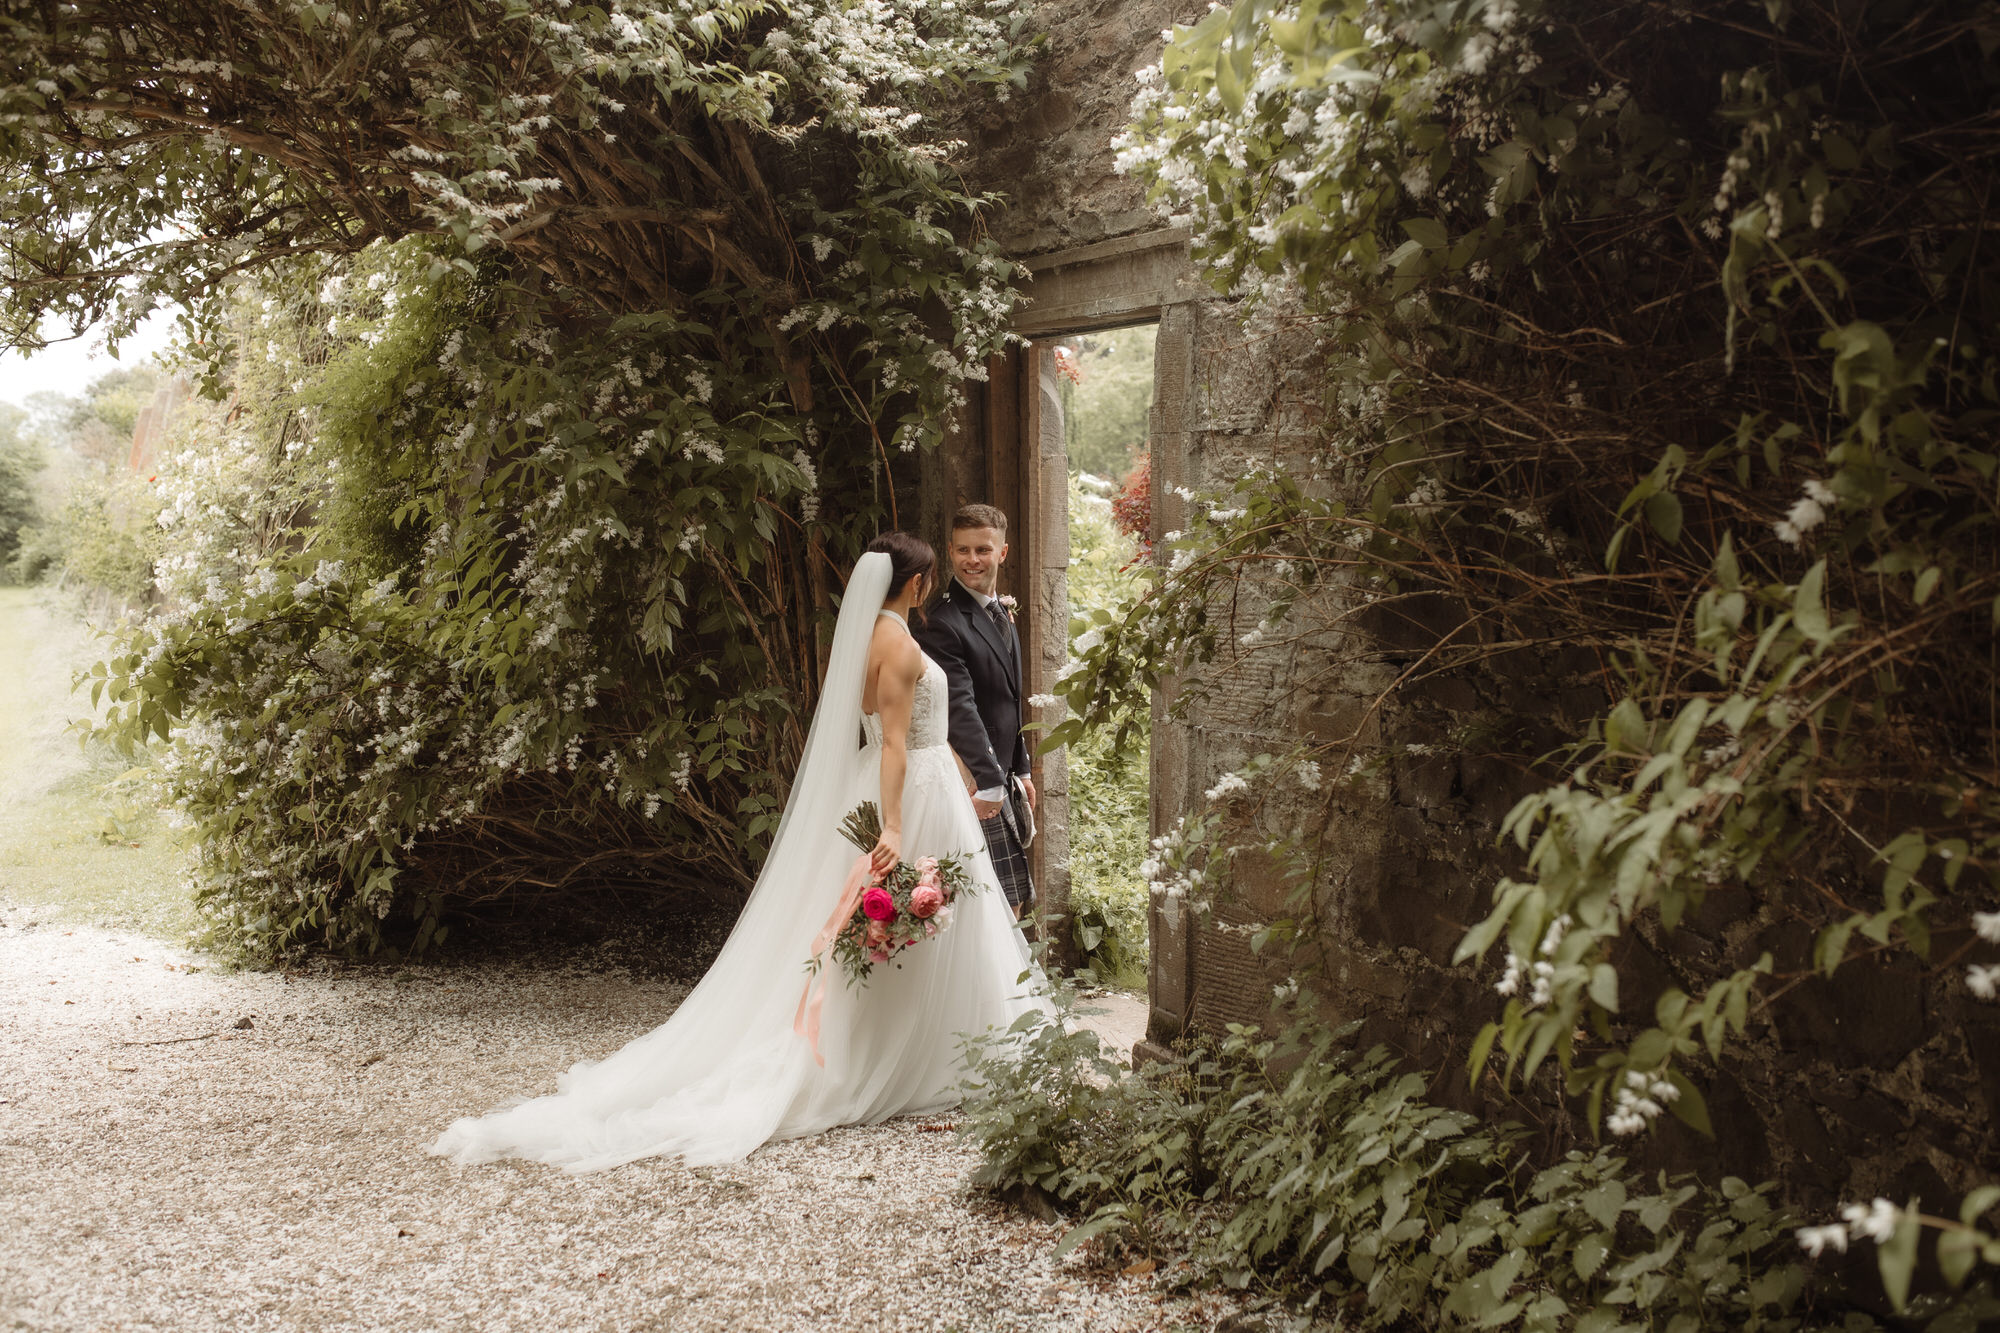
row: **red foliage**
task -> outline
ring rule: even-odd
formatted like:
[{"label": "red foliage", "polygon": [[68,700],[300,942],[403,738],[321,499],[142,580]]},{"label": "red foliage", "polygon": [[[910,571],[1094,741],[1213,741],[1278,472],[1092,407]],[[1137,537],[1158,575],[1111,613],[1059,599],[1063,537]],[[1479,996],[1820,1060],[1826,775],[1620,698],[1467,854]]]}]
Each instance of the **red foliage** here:
[{"label": "red foliage", "polygon": [[1151,519],[1150,452],[1142,454],[1111,501],[1113,520],[1119,531],[1138,539],[1140,559],[1146,558],[1151,552]]},{"label": "red foliage", "polygon": [[1080,386],[1083,381],[1081,365],[1075,349],[1066,345],[1058,344],[1053,353],[1055,370],[1058,375],[1069,380],[1072,384]]}]

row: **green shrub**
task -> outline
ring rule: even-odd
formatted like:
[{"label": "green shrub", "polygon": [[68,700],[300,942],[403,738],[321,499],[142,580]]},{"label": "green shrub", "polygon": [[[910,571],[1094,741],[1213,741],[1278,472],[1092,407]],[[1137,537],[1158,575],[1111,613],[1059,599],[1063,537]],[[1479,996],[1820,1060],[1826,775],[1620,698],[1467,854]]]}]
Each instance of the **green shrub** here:
[{"label": "green shrub", "polygon": [[142,605],[152,591],[156,533],[153,521],[159,502],[149,483],[120,469],[108,470],[89,464],[79,471],[56,510],[21,528],[12,567],[22,583],[52,577],[81,592],[99,594],[122,608]]},{"label": "green shrub", "polygon": [[[63,289],[0,292],[0,326],[35,330],[54,304],[110,306],[127,323],[147,301],[187,301],[216,408],[193,413],[172,473],[162,577],[170,601],[95,677],[106,733],[128,748],[167,742],[169,790],[195,818],[204,905],[221,941],[263,960],[307,947],[425,949],[455,911],[543,909],[556,896],[590,907],[694,890],[731,902],[752,882],[787,793],[845,569],[909,496],[913,456],[937,441],[1006,334],[1015,269],[982,234],[989,197],[964,189],[936,111],[1024,85],[1031,44],[1009,6],[916,0],[880,6],[642,4],[569,14],[496,1],[330,23],[314,8],[216,16],[210,0],[183,0],[136,23],[122,0],[96,0],[58,19],[29,10],[0,19],[22,58],[0,96],[19,124],[0,140],[5,196],[23,217],[109,219],[82,236],[51,220],[22,243],[72,254]],[[99,159],[65,99],[117,105],[137,68],[171,68],[190,122],[124,140],[118,169],[86,172],[106,193],[83,202],[70,161]],[[341,67],[371,95],[331,110],[301,102],[288,73],[251,53],[278,47]],[[109,274],[148,242],[160,178],[213,225],[150,254],[143,277],[121,287]],[[274,211],[248,199],[313,199]]]},{"label": "green shrub", "polygon": [[1062,1249],[1089,1242],[1193,1261],[1188,1280],[1210,1279],[1307,1309],[1339,1313],[1343,1327],[1370,1329],[1672,1330],[1873,1327],[1867,1319],[1829,1323],[1813,1319],[1788,1215],[1767,1198],[1771,1189],[1728,1178],[1712,1189],[1660,1173],[1646,1177],[1609,1150],[1574,1151],[1539,1171],[1524,1158],[1521,1134],[1427,1102],[1423,1077],[1401,1072],[1381,1048],[1358,1054],[1347,1045],[1355,1029],[1331,1030],[1297,1014],[1277,1038],[1234,1025],[1222,1039],[1198,1041],[1177,1057],[1129,1073],[1103,1055],[1094,1033],[1073,1025],[1067,1000],[1056,1015],[1027,1015],[1009,1036],[973,1043],[971,1093],[959,1124],[982,1153],[974,1181],[991,1189],[1024,1185],[1046,1191],[1080,1219]]},{"label": "green shrub", "polygon": [[[1070,797],[1070,926],[1078,952],[1100,977],[1117,985],[1144,987],[1146,969],[1149,889],[1140,870],[1146,856],[1150,814],[1148,727],[1134,730],[1123,745],[1113,746],[1110,732],[1098,730],[1070,744],[1067,755]],[[1146,575],[1136,567],[1137,543],[1114,525],[1108,502],[1073,478],[1069,494],[1071,644],[1092,633],[1099,620],[1143,585]]]}]

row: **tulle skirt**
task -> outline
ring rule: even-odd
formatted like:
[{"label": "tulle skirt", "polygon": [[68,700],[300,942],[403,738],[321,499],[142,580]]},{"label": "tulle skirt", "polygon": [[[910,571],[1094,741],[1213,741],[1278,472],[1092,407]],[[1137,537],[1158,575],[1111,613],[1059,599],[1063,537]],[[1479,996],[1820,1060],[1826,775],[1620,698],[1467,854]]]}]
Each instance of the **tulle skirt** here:
[{"label": "tulle skirt", "polygon": [[[556,1093],[453,1122],[429,1151],[467,1164],[517,1156],[585,1173],[653,1155],[675,1155],[694,1165],[739,1160],[765,1142],[955,1105],[963,1070],[960,1037],[1007,1025],[1043,1002],[1027,948],[996,881],[978,821],[947,746],[911,750],[903,800],[904,856],[962,854],[980,891],[957,898],[948,928],[875,969],[866,986],[851,986],[832,959],[818,1038],[823,1068],[793,1025],[812,939],[836,905],[856,850],[836,837],[812,839],[809,894],[767,894],[761,881],[714,966],[668,1021],[599,1062],[581,1062],[559,1077]],[[862,751],[855,801],[880,793],[880,751]],[[778,901],[817,903],[807,920]]]}]

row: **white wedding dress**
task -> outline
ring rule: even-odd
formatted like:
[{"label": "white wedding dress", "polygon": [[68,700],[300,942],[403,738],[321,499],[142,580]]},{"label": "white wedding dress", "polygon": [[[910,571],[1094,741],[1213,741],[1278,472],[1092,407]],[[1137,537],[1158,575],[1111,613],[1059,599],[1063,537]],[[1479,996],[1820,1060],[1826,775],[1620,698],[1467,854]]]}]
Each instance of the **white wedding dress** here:
[{"label": "white wedding dress", "polygon": [[834,909],[857,853],[838,833],[839,819],[863,800],[880,801],[881,720],[859,712],[869,636],[887,592],[888,556],[870,553],[857,564],[842,607],[821,704],[771,853],[734,930],[707,974],[668,1021],[599,1062],[580,1062],[558,1078],[558,1092],[451,1124],[429,1151],[466,1163],[525,1157],[584,1173],[655,1155],[677,1155],[693,1165],[738,1160],[767,1141],[807,1135],[835,1126],[940,1110],[958,1102],[961,1035],[1006,1026],[1043,1000],[1026,945],[994,877],[981,830],[947,741],[947,688],[944,670],[926,657],[913,702],[903,800],[904,856],[963,854],[980,891],[954,901],[950,925],[853,987],[831,957],[818,1041],[824,1067],[794,1025],[813,939]]}]

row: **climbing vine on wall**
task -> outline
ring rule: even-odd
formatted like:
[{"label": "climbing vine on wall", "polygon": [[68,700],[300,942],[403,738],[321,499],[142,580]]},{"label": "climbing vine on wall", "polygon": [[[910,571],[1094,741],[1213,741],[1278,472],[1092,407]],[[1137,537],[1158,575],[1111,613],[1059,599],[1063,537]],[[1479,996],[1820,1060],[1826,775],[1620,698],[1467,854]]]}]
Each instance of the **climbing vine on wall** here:
[{"label": "climbing vine on wall", "polygon": [[[1518,1081],[1553,1063],[1593,1133],[1642,1134],[1670,1113],[1706,1130],[1700,1078],[1794,985],[1890,955],[1914,955],[1944,1002],[1933,1039],[1954,1050],[1956,1015],[2000,989],[2000,732],[1993,719],[2000,598],[1993,421],[2000,404],[2000,294],[1989,234],[2000,139],[1988,112],[2000,83],[2000,11],[1993,5],[1730,3],[1702,8],[1548,3],[1241,3],[1174,32],[1160,68],[1144,72],[1120,162],[1194,229],[1195,251],[1265,330],[1302,329],[1320,341],[1324,432],[1311,466],[1263,473],[1191,502],[1156,588],[1113,617],[1064,682],[1075,735],[1191,665],[1213,678],[1272,651],[1367,657],[1352,631],[1449,607],[1448,626],[1396,672],[1390,692],[1437,673],[1582,654],[1610,700],[1503,825],[1522,860],[1458,948],[1459,961],[1491,967],[1495,1010],[1470,1063]],[[1244,846],[1283,851],[1309,889],[1318,832],[1260,833],[1258,818],[1282,783],[1324,792],[1367,784],[1381,761],[1356,735],[1224,776],[1191,820],[1157,847],[1152,871],[1168,902],[1203,903]],[[1959,1239],[1966,1229],[1885,1200],[1854,1234],[1884,1240],[1884,1275],[1898,1304],[1908,1293],[1919,1220]],[[1684,931],[1701,914],[1743,924],[1715,951]],[[1248,631],[1217,611],[1248,590],[1270,610]],[[1665,957],[1666,973],[1635,971],[1634,935]],[[1954,1240],[1956,1284],[1979,1251]]]}]

